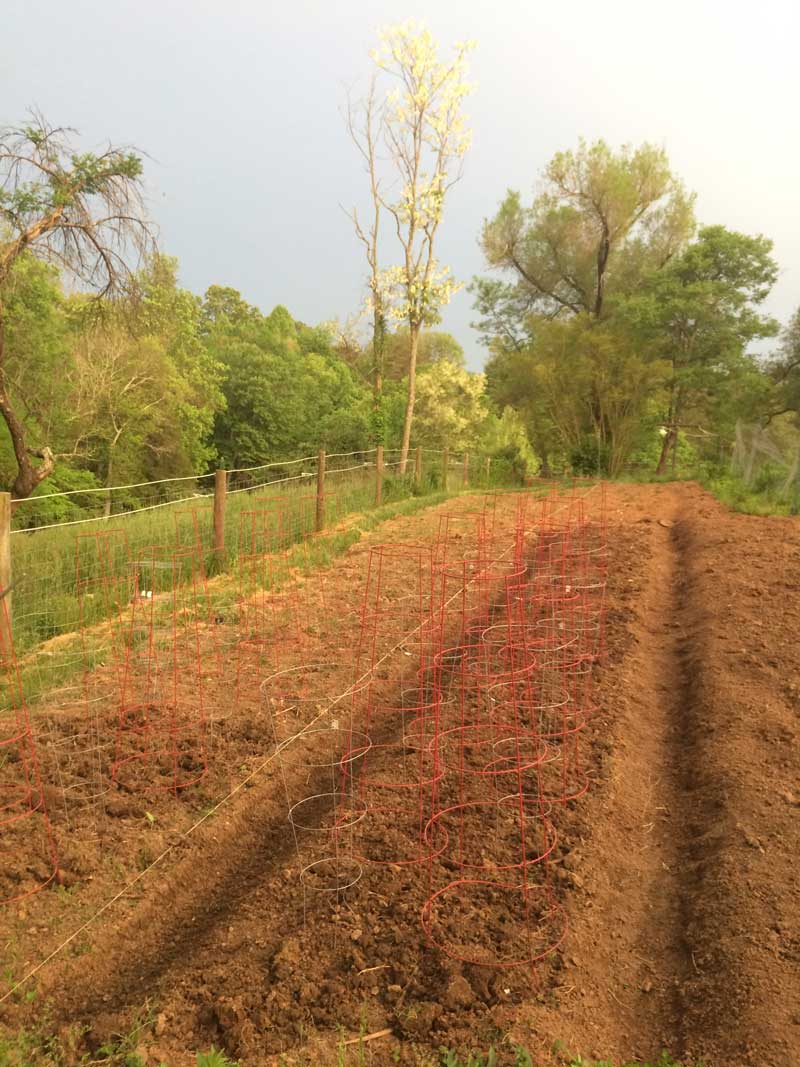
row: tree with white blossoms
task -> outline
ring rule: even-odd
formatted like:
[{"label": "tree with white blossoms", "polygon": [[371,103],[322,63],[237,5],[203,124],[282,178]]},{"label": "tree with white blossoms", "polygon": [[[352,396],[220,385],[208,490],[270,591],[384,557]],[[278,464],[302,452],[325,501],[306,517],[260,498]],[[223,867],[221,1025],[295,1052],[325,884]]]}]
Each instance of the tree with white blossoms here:
[{"label": "tree with white blossoms", "polygon": [[456,43],[452,58],[441,62],[438,47],[430,32],[411,21],[382,30],[380,47],[371,54],[377,68],[394,83],[380,112],[381,142],[387,153],[387,163],[400,193],[396,199],[387,198],[372,179],[373,205],[389,212],[400,247],[400,263],[380,272],[380,282],[372,274],[371,293],[381,293],[381,312],[408,326],[408,391],[399,469],[405,474],[410,443],[415,400],[417,356],[421,329],[439,321],[439,311],[461,286],[453,280],[449,268],[438,263],[434,250],[447,192],[461,178],[463,160],[471,138],[463,113],[463,104],[472,87],[466,79],[468,54],[474,46],[471,42]]}]

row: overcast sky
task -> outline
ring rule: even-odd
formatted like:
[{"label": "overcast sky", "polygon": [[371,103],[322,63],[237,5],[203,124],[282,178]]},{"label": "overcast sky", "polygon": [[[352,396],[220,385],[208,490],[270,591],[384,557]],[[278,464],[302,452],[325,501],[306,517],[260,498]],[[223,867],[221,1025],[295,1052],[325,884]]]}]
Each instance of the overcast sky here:
[{"label": "overcast sky", "polygon": [[[673,0],[667,5],[645,0],[571,0],[433,0],[428,4],[365,0],[2,0],[0,42],[0,124],[17,123],[33,104],[53,123],[77,127],[87,142],[130,142],[148,153],[147,182],[164,249],[179,258],[182,284],[201,294],[212,283],[234,286],[266,312],[279,302],[308,324],[349,315],[361,305],[365,273],[362,255],[339,204],[350,206],[363,196],[364,178],[339,113],[348,87],[364,84],[378,27],[411,17],[426,21],[443,47],[465,37],[478,40],[471,64],[476,89],[467,106],[475,136],[463,180],[452,192],[441,234],[440,257],[466,282],[483,268],[476,236],[509,186],[531,197],[544,164],[558,150],[601,137],[615,145],[649,140],[665,146],[675,170],[698,195],[698,219],[772,237],[782,273],[768,307],[783,322],[800,301],[800,140],[798,136],[800,7],[795,0]],[[479,368],[485,358],[470,325],[471,296],[461,291],[444,313],[444,324],[465,346],[470,367]]]}]

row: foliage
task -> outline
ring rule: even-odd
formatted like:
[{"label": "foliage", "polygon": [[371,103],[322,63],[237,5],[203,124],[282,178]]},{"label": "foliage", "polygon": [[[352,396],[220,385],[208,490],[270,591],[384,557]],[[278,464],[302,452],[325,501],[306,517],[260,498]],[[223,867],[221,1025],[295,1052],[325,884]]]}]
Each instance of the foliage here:
[{"label": "foliage", "polygon": [[488,266],[512,276],[508,283],[475,281],[483,332],[490,337],[519,331],[508,318],[511,311],[520,319],[533,312],[544,315],[587,314],[599,318],[620,296],[630,292],[645,273],[662,268],[684,246],[694,227],[693,200],[671,172],[664,150],[647,144],[634,149],[627,145],[615,152],[602,139],[590,145],[581,140],[576,151],[558,152],[544,170],[544,189],[529,208],[524,207],[519,192],[509,191],[494,218],[484,223],[481,241]]},{"label": "foliage", "polygon": [[484,424],[483,434],[480,446],[480,453],[491,461],[490,476],[493,481],[513,484],[520,483],[540,472],[540,462],[532,448],[522,418],[512,407],[506,406],[499,417],[495,413],[490,413]]},{"label": "foliage", "polygon": [[370,432],[370,398],[366,387],[357,381],[349,367],[334,353],[332,336],[326,331],[312,329],[294,321],[286,309],[278,306],[267,317],[245,303],[235,291],[227,291],[225,310],[220,310],[220,293],[215,286],[206,296],[203,309],[208,350],[223,369],[224,409],[217,413],[214,429],[214,442],[223,464],[229,468],[255,466],[266,460],[315,453],[320,446],[332,452],[356,451],[368,447]]},{"label": "foliage", "polygon": [[649,451],[655,472],[662,474],[684,431],[691,433],[700,464],[729,450],[738,419],[754,420],[765,412],[792,409],[788,383],[794,371],[791,354],[774,360],[770,375],[747,350],[750,343],[775,334],[777,325],[758,310],[778,276],[769,240],[713,226],[702,227],[693,241],[693,200],[671,172],[664,152],[649,145],[613,152],[602,141],[588,147],[583,141],[576,152],[558,153],[545,170],[545,189],[527,210],[517,193],[510,192],[495,217],[484,225],[482,243],[488,264],[512,280],[480,279],[473,284],[479,329],[491,353],[486,369],[488,395],[499,408],[510,404],[519,412],[546,475],[553,466],[583,474],[604,473],[615,477]]},{"label": "foliage", "polygon": [[704,1067],[700,1063],[693,1065],[688,1063],[682,1064],[672,1058],[665,1050],[655,1062],[649,1062],[629,1061],[625,1063],[614,1064],[612,1060],[590,1061],[578,1056],[571,1060],[569,1067]]},{"label": "foliage", "polygon": [[566,320],[537,320],[534,339],[522,349],[498,348],[486,367],[490,393],[499,404],[514,404],[529,427],[530,438],[545,467],[555,453],[577,472],[618,474],[637,442],[651,397],[658,388],[663,374],[660,366],[641,357],[629,335],[610,324],[594,324],[586,314]]},{"label": "foliage", "polygon": [[216,1050],[213,1045],[208,1053],[197,1053],[197,1067],[237,1067],[238,1061],[231,1061],[222,1051]]},{"label": "foliage", "polygon": [[481,436],[488,414],[485,396],[485,375],[471,373],[447,360],[441,360],[420,371],[417,384],[415,439],[427,447],[441,449],[448,447],[458,452],[474,450]]},{"label": "foliage", "polygon": [[[629,297],[619,313],[636,336],[639,346],[668,366],[661,420],[668,430],[656,473],[663,473],[669,448],[675,442],[677,431],[689,421],[703,426],[723,396],[728,402],[724,406],[729,412],[737,397],[763,401],[768,384],[745,353],[751,341],[776,334],[777,323],[757,311],[777,278],[777,265],[771,255],[772,242],[761,236],[754,237],[730,231],[721,226],[703,227],[696,240],[669,264],[645,280],[638,292]],[[741,388],[746,380],[750,388]]]},{"label": "foliage", "polygon": [[797,420],[800,416],[800,307],[798,307],[781,333],[778,349],[769,362],[767,368],[770,377],[775,384],[773,401],[768,414],[769,419],[784,414],[792,413]]},{"label": "foliage", "polygon": [[141,192],[142,166],[139,156],[129,149],[110,147],[101,154],[79,152],[72,131],[50,126],[39,114],[33,114],[27,126],[0,130],[0,414],[11,438],[16,468],[11,490],[18,499],[26,497],[53,472],[56,457],[45,425],[26,424],[20,414],[19,397],[12,396],[5,343],[8,313],[6,303],[7,286],[20,260],[30,257],[54,264],[88,290],[110,297],[131,292],[136,264],[153,249],[152,236],[144,213]]},{"label": "foliage", "polygon": [[[375,360],[372,341],[363,345],[354,333],[331,323],[327,329],[334,338],[331,342],[336,355],[344,361],[364,383],[369,383],[374,370]],[[418,341],[417,368],[421,369],[444,360],[462,368],[466,365],[463,347],[451,334],[441,331],[422,329]],[[392,332],[387,332],[383,339],[383,377],[385,382],[399,382],[406,378],[409,344],[409,332],[407,326],[401,325]]]}]

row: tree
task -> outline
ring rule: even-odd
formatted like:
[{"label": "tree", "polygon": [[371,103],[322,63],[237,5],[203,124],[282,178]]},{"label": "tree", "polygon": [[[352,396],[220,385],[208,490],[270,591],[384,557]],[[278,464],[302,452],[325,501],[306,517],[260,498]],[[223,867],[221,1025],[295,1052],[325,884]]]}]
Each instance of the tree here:
[{"label": "tree", "polygon": [[235,291],[211,287],[203,313],[206,324],[206,344],[215,361],[223,365],[226,407],[217,414],[214,430],[214,443],[226,467],[256,466],[270,460],[288,459],[302,452],[316,451],[319,446],[347,451],[365,448],[369,432],[370,395],[355,379],[349,367],[336,356],[329,331],[295,322],[285,307],[277,306],[267,317],[245,303]]},{"label": "tree", "polygon": [[531,341],[523,348],[497,348],[486,367],[490,394],[499,407],[510,405],[520,412],[542,465],[542,473],[549,476],[551,460],[557,459],[588,474],[600,471],[616,476],[637,442],[637,436],[647,420],[648,406],[663,384],[664,370],[658,363],[643,357],[631,336],[612,322],[596,323],[587,313],[564,320],[538,320]]},{"label": "tree", "polygon": [[[485,222],[480,240],[489,266],[512,276],[510,284],[478,279],[473,285],[485,328],[492,328],[497,336],[517,334],[519,319],[533,311],[548,317],[583,314],[601,319],[616,296],[632,291],[645,273],[659,269],[681,250],[694,229],[693,199],[671,173],[665,151],[647,143],[633,150],[629,145],[615,152],[602,140],[588,146],[583,140],[576,151],[557,152],[544,171],[545,190],[525,209],[519,193],[510,190],[494,218]],[[515,327],[509,321],[509,310],[518,319]]]},{"label": "tree", "polygon": [[428,447],[439,448],[451,447],[458,451],[474,449],[482,434],[489,412],[485,394],[485,378],[483,374],[473,374],[448,360],[442,360],[420,370],[418,380],[417,417],[415,425],[415,439]]},{"label": "tree", "polygon": [[71,141],[72,131],[50,126],[40,115],[34,115],[30,126],[0,130],[0,338],[0,413],[9,431],[18,470],[10,490],[16,498],[27,497],[54,469],[56,456],[46,439],[32,446],[11,394],[6,365],[5,335],[8,328],[5,294],[12,272],[22,256],[30,255],[52,263],[76,279],[80,285],[105,297],[116,296],[128,290],[133,279],[133,267],[153,246],[153,236],[145,217],[141,197],[142,160],[133,150],[110,146],[101,154],[77,152]]},{"label": "tree", "polygon": [[[62,294],[57,270],[27,254],[18,258],[3,287],[4,323],[3,371],[6,389],[18,418],[24,424],[27,434],[49,442],[55,454],[76,455],[76,443],[67,424],[72,412],[64,388],[64,368],[69,365],[71,337],[69,303]],[[17,466],[11,438],[1,434],[3,457],[0,477],[4,485],[10,485],[16,476]]]},{"label": "tree", "polygon": [[[120,301],[95,320],[87,314],[86,300],[81,301],[69,369],[64,377],[69,386],[70,422],[85,461],[109,490],[115,481],[188,475],[205,469],[215,453],[210,443],[215,413],[224,405],[220,382],[222,368],[210,356],[200,337],[200,308],[196,298],[176,285],[177,261],[157,255],[138,276],[136,299]],[[110,513],[112,500],[109,492],[105,509]]]},{"label": "tree", "polygon": [[[464,369],[465,359],[463,348],[451,334],[443,331],[423,330],[420,334],[417,346],[417,370],[443,362],[447,362],[455,366]],[[407,360],[410,340],[408,327],[401,327],[387,336],[385,342],[385,376],[393,380],[402,380],[407,374]]]},{"label": "tree", "polygon": [[[73,367],[74,375],[72,394],[76,422],[80,428],[80,439],[96,458],[97,472],[102,484],[109,489],[105,502],[105,515],[111,514],[113,479],[121,467],[116,462],[119,446],[125,443],[129,455],[141,459],[141,448],[147,448],[160,420],[169,420],[169,372],[163,349],[153,337],[138,339],[132,336],[124,324],[115,324],[107,321],[82,331],[75,346]],[[126,463],[122,468],[128,477],[134,477]]]},{"label": "tree", "polygon": [[385,288],[385,280],[381,269],[379,245],[382,206],[381,182],[378,172],[378,149],[385,119],[385,110],[377,99],[376,79],[373,75],[367,96],[357,107],[348,100],[347,123],[350,136],[363,158],[369,179],[370,193],[370,220],[366,228],[362,225],[355,207],[350,215],[358,238],[363,245],[369,270],[368,284],[370,309],[372,313],[371,366],[370,376],[373,390],[373,406],[376,434],[380,441],[384,440],[383,429],[377,425],[383,388],[385,342],[387,331],[388,305],[390,297]]},{"label": "tree", "polygon": [[491,412],[485,424],[479,448],[491,461],[491,470],[502,478],[511,475],[521,481],[528,477],[535,475],[540,468],[539,462],[532,448],[522,417],[513,407],[505,406],[499,416]]},{"label": "tree", "polygon": [[486,365],[487,394],[498,411],[509,408],[518,413],[523,422],[532,445],[540,461],[542,475],[549,478],[552,474],[551,463],[565,451],[561,435],[551,415],[548,399],[537,383],[534,361],[531,348],[505,346],[496,344]]},{"label": "tree", "polygon": [[775,394],[773,402],[769,408],[767,416],[768,421],[781,415],[794,414],[800,417],[800,307],[798,307],[781,333],[778,350],[769,361],[768,368],[770,377],[775,384]]},{"label": "tree", "polygon": [[444,62],[438,59],[438,48],[430,33],[409,22],[382,31],[380,48],[372,55],[377,67],[397,84],[388,94],[382,122],[382,138],[395,181],[400,185],[400,197],[392,202],[380,194],[380,202],[392,218],[401,253],[399,264],[382,273],[381,292],[390,295],[392,317],[408,325],[407,399],[401,446],[400,474],[406,471],[414,408],[419,337],[424,326],[437,322],[440,307],[448,302],[455,288],[448,269],[439,265],[435,254],[437,237],[447,193],[460,176],[462,163],[470,138],[462,112],[463,101],[470,90],[465,78],[467,56],[472,46],[467,43],[456,44],[454,58]]},{"label": "tree", "polygon": [[752,374],[752,362],[746,355],[747,345],[755,339],[773,336],[779,327],[770,317],[759,314],[758,306],[766,299],[777,277],[777,264],[771,255],[772,242],[763,236],[749,236],[718,225],[701,228],[695,241],[665,268],[651,275],[646,284],[620,308],[620,315],[638,335],[640,345],[669,366],[662,420],[666,431],[656,473],[664,473],[670,450],[676,448],[680,429],[689,421],[702,424],[706,413],[713,408],[720,390],[736,376]]}]

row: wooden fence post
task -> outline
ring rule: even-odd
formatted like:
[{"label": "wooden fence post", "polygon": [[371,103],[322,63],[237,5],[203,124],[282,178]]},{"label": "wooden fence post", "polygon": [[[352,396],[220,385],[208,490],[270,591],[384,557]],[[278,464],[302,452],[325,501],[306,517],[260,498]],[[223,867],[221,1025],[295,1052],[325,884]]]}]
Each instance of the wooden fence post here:
[{"label": "wooden fence post", "polygon": [[376,507],[381,505],[382,501],[382,489],[384,462],[384,446],[378,443],[376,451],[376,473],[375,496],[375,503]]},{"label": "wooden fence post", "polygon": [[463,479],[462,483],[464,488],[467,488],[469,484],[469,454],[465,453],[463,457]]},{"label": "wooden fence post", "polygon": [[445,448],[443,452],[443,487],[444,491],[447,491],[448,485],[449,461],[449,449]]},{"label": "wooden fence post", "polygon": [[415,450],[414,484],[417,489],[421,488],[422,476],[422,450],[420,446],[417,446]]},{"label": "wooden fence post", "polygon": [[0,492],[0,591],[5,607],[0,613],[0,618],[8,620],[9,634],[2,634],[4,646],[7,640],[10,648],[12,616],[12,610],[11,583],[12,579],[11,562],[11,495],[6,492]]},{"label": "wooden fence post", "polygon": [[491,467],[491,457],[487,455],[486,462],[486,471],[485,475],[486,479],[486,485],[487,489],[490,485]]},{"label": "wooden fence post", "polygon": [[315,528],[317,533],[322,532],[325,525],[325,494],[324,487],[326,468],[326,454],[324,449],[320,449],[318,455],[317,479],[316,494],[316,513]]},{"label": "wooden fence post", "polygon": [[213,512],[213,524],[214,552],[218,561],[223,561],[225,557],[225,518],[227,487],[227,471],[219,468],[215,473]]}]

